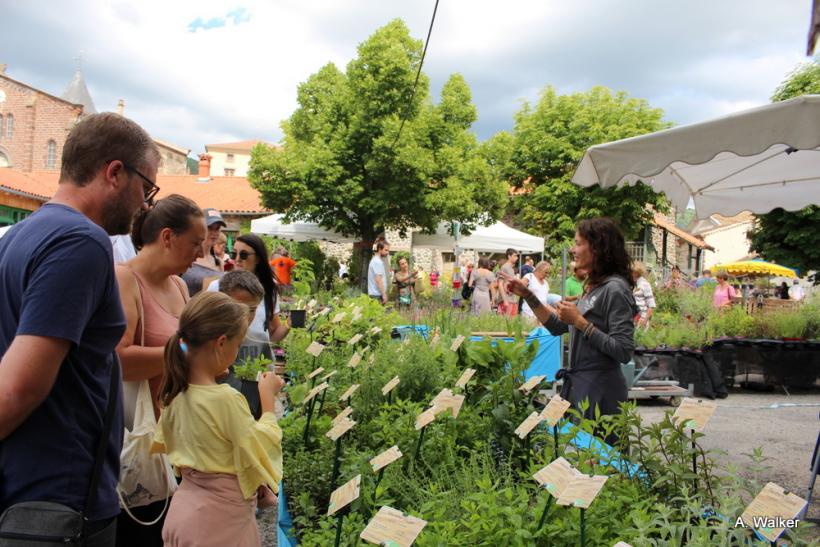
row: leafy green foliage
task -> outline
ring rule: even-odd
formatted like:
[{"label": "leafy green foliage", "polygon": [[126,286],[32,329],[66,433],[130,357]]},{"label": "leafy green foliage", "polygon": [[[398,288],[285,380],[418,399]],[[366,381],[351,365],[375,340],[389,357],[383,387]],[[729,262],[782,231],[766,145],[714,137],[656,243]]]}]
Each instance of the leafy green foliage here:
[{"label": "leafy green foliage", "polygon": [[[480,153],[477,139],[470,129],[477,116],[468,85],[460,74],[452,75],[442,88],[438,105],[429,99],[429,79],[422,73],[414,96],[413,84],[421,57],[421,42],[412,38],[404,22],[395,20],[382,27],[358,47],[358,56],[349,63],[344,73],[331,63],[325,66],[298,87],[297,100],[299,107],[282,126],[285,136],[282,150],[260,146],[254,148],[248,177],[261,194],[264,205],[285,213],[287,219],[313,220],[328,228],[364,240],[360,250],[368,249],[376,236],[391,228],[403,232],[414,226],[433,231],[441,221],[460,221],[469,225],[499,218],[505,204],[507,187]],[[407,118],[399,138],[401,118]]]},{"label": "leafy green foliage", "polygon": [[560,96],[552,87],[546,87],[536,105],[526,104],[516,113],[513,134],[503,132],[495,136],[481,148],[496,170],[517,186],[523,185],[532,191],[515,199],[514,205],[527,227],[549,236],[547,243],[549,253],[557,257],[560,247],[572,238],[577,221],[587,217],[610,216],[623,228],[629,237],[634,237],[652,217],[646,207],[647,203],[661,211],[667,210],[665,199],[644,184],[603,190],[599,186],[584,188],[571,184],[570,179],[585,150],[592,145],[634,136],[666,128],[671,125],[662,120],[663,110],[650,107],[647,101],[630,97],[624,92],[614,93],[604,87],[597,86],[587,92]]},{"label": "leafy green foliage", "polygon": [[271,360],[263,356],[260,356],[256,358],[233,366],[234,375],[241,380],[252,381],[256,381],[258,373],[268,371],[268,366],[272,363]]}]

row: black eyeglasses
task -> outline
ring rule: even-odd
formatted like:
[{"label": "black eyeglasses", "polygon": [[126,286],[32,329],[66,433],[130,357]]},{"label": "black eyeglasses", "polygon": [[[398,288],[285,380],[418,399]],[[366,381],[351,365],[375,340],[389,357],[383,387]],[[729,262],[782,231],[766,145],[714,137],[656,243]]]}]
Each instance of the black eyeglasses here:
[{"label": "black eyeglasses", "polygon": [[155,196],[156,196],[160,189],[156,184],[136,169],[124,163],[123,164],[125,169],[134,173],[143,179],[144,202],[151,205]]},{"label": "black eyeglasses", "polygon": [[243,250],[238,252],[234,250],[229,252],[230,258],[235,260],[237,257],[241,260],[247,260],[251,255],[255,255],[256,253]]}]

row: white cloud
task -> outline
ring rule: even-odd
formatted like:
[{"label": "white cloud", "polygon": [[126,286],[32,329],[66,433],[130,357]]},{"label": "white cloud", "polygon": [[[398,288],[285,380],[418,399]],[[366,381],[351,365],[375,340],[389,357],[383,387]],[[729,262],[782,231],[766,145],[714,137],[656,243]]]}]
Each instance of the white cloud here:
[{"label": "white cloud", "polygon": [[[399,16],[406,21],[414,37],[424,39],[435,0],[222,1],[218,0],[181,1],[153,0],[134,2],[103,0],[66,0],[57,11],[48,0],[6,3],[0,23],[0,47],[9,75],[59,95],[74,71],[72,58],[83,49],[86,79],[99,110],[114,109],[119,98],[127,100],[126,112],[158,137],[198,152],[209,142],[260,138],[277,141],[282,135],[278,124],[296,109],[296,86],[329,61],[343,68],[356,53],[356,47],[378,27]],[[579,91],[599,83],[643,98],[667,111],[667,118],[682,124],[764,103],[788,71],[802,59],[809,16],[804,2],[783,1],[775,9],[765,0],[694,1],[674,4],[647,0],[512,1],[501,5],[497,1],[443,0],[440,6],[425,67],[435,95],[449,73],[462,72],[470,85],[480,114],[476,129],[482,137],[512,126],[512,113],[520,107],[520,99],[534,100],[545,85],[552,84],[561,92]]]}]

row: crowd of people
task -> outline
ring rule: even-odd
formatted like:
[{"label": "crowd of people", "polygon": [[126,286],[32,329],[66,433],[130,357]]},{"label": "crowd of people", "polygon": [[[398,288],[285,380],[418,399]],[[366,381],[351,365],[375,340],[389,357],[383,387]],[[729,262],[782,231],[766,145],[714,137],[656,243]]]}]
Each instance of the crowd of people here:
[{"label": "crowd of people", "polygon": [[[282,475],[281,432],[273,411],[284,380],[270,371],[258,381],[262,415],[254,419],[243,396],[221,381],[244,349],[245,356],[262,354],[289,331],[278,315],[280,291],[263,242],[255,235],[241,235],[226,254],[225,221],[217,209],[201,209],[188,198],[173,194],[154,202],[160,153],[151,137],[135,123],[115,113],[88,115],[72,128],[64,146],[58,188],[52,200],[8,231],[0,241],[0,508],[18,541],[36,541],[48,532],[69,542],[91,546],[130,546],[261,545],[254,508],[275,503],[275,492]],[[280,252],[273,265],[283,273],[294,267],[292,261],[279,265]],[[0,543],[9,540],[8,530],[0,528]]]}]

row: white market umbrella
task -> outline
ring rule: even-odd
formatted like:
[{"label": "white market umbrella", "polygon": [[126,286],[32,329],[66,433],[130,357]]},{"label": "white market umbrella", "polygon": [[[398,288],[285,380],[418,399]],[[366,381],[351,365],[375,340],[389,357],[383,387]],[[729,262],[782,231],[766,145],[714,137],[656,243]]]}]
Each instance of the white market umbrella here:
[{"label": "white market umbrella", "polygon": [[318,240],[339,243],[354,243],[357,239],[344,236],[334,231],[325,229],[316,223],[300,222],[284,223],[281,213],[251,220],[251,232],[258,234],[268,235],[276,238],[301,242]]},{"label": "white market umbrella", "polygon": [[715,213],[731,217],[742,211],[765,213],[779,207],[792,211],[820,203],[820,95],[805,95],[789,100],[775,103],[704,122],[665,130],[590,147],[585,153],[572,179],[575,184],[587,187],[599,184],[605,188],[644,181],[656,191],[665,193],[677,208],[683,210],[693,199],[698,218],[704,219]]},{"label": "white market umbrella", "polygon": [[510,227],[503,223],[497,222],[489,226],[478,226],[470,235],[461,237],[457,242],[449,232],[447,223],[441,223],[435,234],[426,234],[419,232],[412,232],[412,247],[417,248],[427,248],[443,250],[452,250],[457,244],[460,249],[468,249],[482,252],[503,253],[510,247],[521,252],[540,253],[544,252],[544,238],[534,236]]}]

